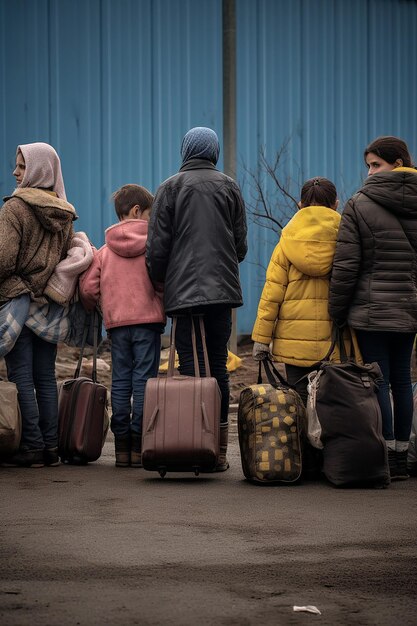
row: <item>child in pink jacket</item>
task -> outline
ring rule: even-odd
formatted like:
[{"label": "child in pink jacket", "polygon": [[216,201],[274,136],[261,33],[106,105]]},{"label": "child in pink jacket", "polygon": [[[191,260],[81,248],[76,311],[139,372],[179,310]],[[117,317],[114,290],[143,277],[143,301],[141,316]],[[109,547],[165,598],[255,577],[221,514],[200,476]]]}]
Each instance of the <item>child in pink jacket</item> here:
[{"label": "child in pink jacket", "polygon": [[147,189],[130,183],[120,188],[113,196],[115,207],[119,222],[105,230],[105,244],[95,254],[92,264],[80,279],[80,294],[86,308],[91,309],[100,301],[105,326],[111,339],[112,373],[111,401],[112,407],[111,429],[115,437],[116,467],[141,467],[141,441],[144,392],[148,378],[157,376],[160,358],[161,335],[166,321],[162,301],[162,294],[154,289],[145,267],[145,253],[149,218],[153,197]]}]

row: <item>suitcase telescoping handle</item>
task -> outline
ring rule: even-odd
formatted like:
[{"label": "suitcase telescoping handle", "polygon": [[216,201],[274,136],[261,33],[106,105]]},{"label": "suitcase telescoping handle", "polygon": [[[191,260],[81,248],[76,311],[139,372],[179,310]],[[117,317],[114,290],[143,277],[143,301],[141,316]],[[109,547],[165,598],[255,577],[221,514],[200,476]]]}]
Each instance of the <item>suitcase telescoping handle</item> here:
[{"label": "suitcase telescoping handle", "polygon": [[[174,374],[175,364],[175,337],[177,321],[177,317],[174,315],[171,332],[171,340],[167,376],[171,378]],[[198,316],[199,320],[199,324],[202,343],[206,376],[211,377],[205,334],[204,322],[202,316]],[[193,352],[195,377],[200,377],[200,371],[198,359],[194,318],[195,317],[191,316],[191,328]]]},{"label": "suitcase telescoping handle", "polygon": [[81,347],[78,361],[76,369],[74,375],[74,380],[80,376],[83,356],[90,324],[93,324],[93,357],[92,380],[95,384],[97,381],[97,357],[99,326],[99,316],[96,310],[93,310],[92,318],[88,317],[85,323]]}]

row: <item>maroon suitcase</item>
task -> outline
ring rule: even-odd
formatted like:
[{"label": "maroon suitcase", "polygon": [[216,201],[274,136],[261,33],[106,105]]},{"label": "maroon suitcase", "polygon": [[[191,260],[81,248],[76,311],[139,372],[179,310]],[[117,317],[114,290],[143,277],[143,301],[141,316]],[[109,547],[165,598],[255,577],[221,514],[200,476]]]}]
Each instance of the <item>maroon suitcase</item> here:
[{"label": "maroon suitcase", "polygon": [[205,340],[203,320],[200,316],[200,327],[204,354],[206,377],[200,377],[193,321],[192,328],[195,376],[174,376],[175,342],[176,317],[174,319],[167,377],[149,379],[146,386],[144,403],[142,445],[142,463],[145,470],[158,471],[162,477],[167,471],[180,472],[193,472],[197,475],[201,472],[210,472],[214,470],[219,453],[221,393],[216,379],[211,377]]},{"label": "maroon suitcase", "polygon": [[[107,390],[105,386],[97,382],[96,366],[97,352],[97,330],[95,327],[94,332],[93,363],[92,378],[80,377],[80,373],[85,342],[83,342],[74,378],[61,382],[58,389],[58,407],[59,425],[58,450],[62,461],[70,463],[86,463],[97,460],[100,456],[107,432],[109,423],[107,407]],[[95,318],[94,323],[98,324]]]}]

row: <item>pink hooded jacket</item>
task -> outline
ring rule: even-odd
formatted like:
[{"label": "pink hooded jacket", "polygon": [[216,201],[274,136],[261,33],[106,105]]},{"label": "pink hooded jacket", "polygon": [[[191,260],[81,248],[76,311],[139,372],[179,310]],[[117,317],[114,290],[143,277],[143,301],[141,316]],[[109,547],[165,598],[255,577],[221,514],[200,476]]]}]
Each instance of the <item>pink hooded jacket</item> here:
[{"label": "pink hooded jacket", "polygon": [[85,307],[90,310],[100,301],[105,326],[107,330],[116,327],[129,325],[155,323],[166,323],[162,300],[163,294],[155,290],[149,278],[145,264],[145,253],[148,229],[148,222],[140,219],[129,219],[120,222],[108,228],[105,233],[105,245],[95,252],[93,261],[88,269],[80,278],[80,295]]}]

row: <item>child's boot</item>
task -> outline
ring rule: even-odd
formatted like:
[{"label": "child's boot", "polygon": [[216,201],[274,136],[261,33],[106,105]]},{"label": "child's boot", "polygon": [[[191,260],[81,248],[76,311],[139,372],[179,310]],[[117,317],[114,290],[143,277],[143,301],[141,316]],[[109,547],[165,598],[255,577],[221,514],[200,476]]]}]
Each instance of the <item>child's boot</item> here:
[{"label": "child's boot", "polygon": [[116,459],[115,464],[116,467],[129,467],[130,465],[131,444],[130,435],[116,436],[115,434],[115,455]]},{"label": "child's boot", "polygon": [[141,453],[142,441],[142,437],[140,433],[132,432],[131,447],[131,467],[138,468],[142,468]]}]

